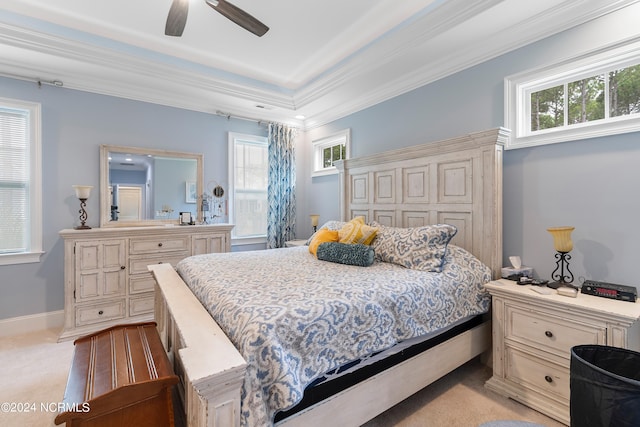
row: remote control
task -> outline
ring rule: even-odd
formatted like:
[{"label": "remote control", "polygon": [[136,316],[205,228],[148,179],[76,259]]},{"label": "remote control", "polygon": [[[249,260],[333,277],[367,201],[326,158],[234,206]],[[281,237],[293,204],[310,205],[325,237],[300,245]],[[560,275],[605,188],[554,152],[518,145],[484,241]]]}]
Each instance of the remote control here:
[{"label": "remote control", "polygon": [[554,291],[551,289],[547,287],[533,286],[535,287],[531,287],[531,290],[540,294],[548,295],[553,293]]}]

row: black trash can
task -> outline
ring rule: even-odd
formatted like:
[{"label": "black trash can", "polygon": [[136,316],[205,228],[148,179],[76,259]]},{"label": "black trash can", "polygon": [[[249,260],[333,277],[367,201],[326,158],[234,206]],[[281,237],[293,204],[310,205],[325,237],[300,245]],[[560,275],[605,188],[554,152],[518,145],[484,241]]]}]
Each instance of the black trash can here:
[{"label": "black trash can", "polygon": [[595,345],[582,345],[571,348],[570,375],[570,411],[571,427],[640,427],[640,353],[625,349],[607,346]]}]

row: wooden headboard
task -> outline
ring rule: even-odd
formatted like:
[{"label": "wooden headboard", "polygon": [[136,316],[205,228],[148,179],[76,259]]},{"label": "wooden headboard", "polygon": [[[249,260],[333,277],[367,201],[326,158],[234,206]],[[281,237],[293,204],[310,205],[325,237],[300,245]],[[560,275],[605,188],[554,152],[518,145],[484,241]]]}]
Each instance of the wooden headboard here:
[{"label": "wooden headboard", "polygon": [[384,225],[399,227],[415,227],[429,224],[446,223],[456,226],[459,231],[451,242],[468,250],[492,269],[494,278],[499,278],[502,262],[502,156],[504,146],[511,132],[503,127],[463,136],[385,152],[360,158],[345,160],[336,164],[340,174],[340,208],[342,220],[348,220],[356,216],[364,216],[366,221],[374,220]]}]

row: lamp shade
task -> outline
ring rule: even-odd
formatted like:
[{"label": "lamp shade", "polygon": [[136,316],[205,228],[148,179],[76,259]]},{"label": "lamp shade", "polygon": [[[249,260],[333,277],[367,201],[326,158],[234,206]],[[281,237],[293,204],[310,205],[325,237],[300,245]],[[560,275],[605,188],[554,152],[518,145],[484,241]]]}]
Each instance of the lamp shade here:
[{"label": "lamp shade", "polygon": [[311,221],[311,225],[315,227],[317,227],[319,222],[319,215],[317,214],[312,214],[310,215]]},{"label": "lamp shade", "polygon": [[573,243],[571,239],[571,234],[575,227],[569,226],[564,226],[560,227],[553,227],[546,229],[552,236],[554,240],[554,247],[556,251],[565,253],[570,252],[573,248]]},{"label": "lamp shade", "polygon": [[76,195],[78,199],[88,199],[90,195],[92,187],[94,186],[74,185],[73,185]]}]

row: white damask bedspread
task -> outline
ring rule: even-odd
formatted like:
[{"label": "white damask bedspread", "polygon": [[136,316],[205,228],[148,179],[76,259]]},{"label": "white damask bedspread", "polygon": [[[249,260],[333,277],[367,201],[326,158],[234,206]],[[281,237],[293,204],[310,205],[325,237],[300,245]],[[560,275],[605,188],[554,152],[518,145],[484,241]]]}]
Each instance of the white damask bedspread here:
[{"label": "white damask bedspread", "polygon": [[348,362],[388,348],[401,341],[435,331],[463,318],[488,311],[491,299],[481,286],[491,279],[491,270],[465,250],[449,244],[442,274],[411,270],[391,263],[375,262],[371,267],[359,267],[319,261],[303,247],[194,256],[180,262],[177,267],[180,274],[247,361],[248,367],[242,391],[241,418],[243,427],[270,425],[277,411],[295,406],[301,399],[306,386],[324,373]]}]

